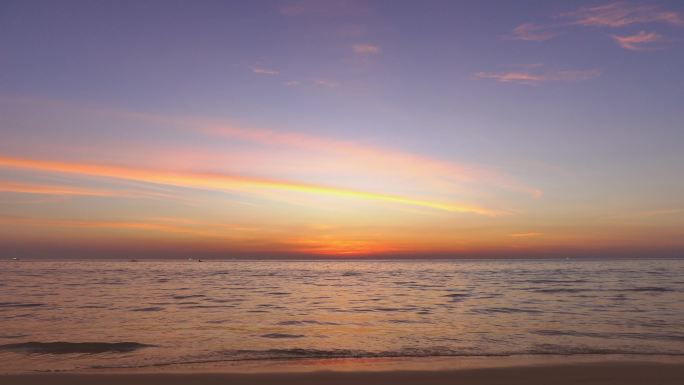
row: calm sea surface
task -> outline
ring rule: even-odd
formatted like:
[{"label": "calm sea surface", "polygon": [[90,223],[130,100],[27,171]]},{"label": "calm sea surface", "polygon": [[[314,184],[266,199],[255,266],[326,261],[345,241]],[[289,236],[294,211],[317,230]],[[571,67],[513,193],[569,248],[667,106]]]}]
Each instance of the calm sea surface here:
[{"label": "calm sea surface", "polygon": [[141,367],[183,363],[310,358],[472,356],[548,354],[573,355],[585,354],[684,355],[684,260],[522,261],[279,261],[210,261],[206,262],[172,261],[137,262],[107,261],[0,261],[0,372],[108,367]]}]

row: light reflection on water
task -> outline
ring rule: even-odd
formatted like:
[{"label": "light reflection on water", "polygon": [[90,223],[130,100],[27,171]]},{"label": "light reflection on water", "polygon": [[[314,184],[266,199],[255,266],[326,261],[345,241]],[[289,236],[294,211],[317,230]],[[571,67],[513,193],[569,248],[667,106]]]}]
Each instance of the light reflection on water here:
[{"label": "light reflection on water", "polygon": [[[684,354],[684,260],[520,261],[486,261],[211,261],[202,263],[183,261],[42,261],[0,262],[0,371],[44,370],[232,360],[353,357],[474,356],[525,354]],[[137,343],[130,345],[108,345],[117,342]],[[67,342],[62,344],[41,345],[48,342]],[[96,342],[90,345],[68,343]]]}]

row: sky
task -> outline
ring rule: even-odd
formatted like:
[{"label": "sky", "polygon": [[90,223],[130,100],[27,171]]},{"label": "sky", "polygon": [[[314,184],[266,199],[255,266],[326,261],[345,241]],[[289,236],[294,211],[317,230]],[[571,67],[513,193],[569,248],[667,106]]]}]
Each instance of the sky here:
[{"label": "sky", "polygon": [[153,258],[466,257],[684,257],[684,4],[679,1],[312,1],[68,1],[1,0],[0,13],[0,257]]}]

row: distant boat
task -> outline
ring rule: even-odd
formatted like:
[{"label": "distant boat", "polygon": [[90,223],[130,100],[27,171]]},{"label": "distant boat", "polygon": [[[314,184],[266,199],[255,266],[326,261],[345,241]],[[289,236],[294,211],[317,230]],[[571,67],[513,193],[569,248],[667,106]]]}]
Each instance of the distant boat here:
[{"label": "distant boat", "polygon": [[189,256],[187,260],[190,261],[192,261],[194,259],[190,257]]},{"label": "distant boat", "polygon": [[197,259],[197,262],[204,262],[200,259]]},{"label": "distant boat", "polygon": [[18,257],[14,257],[10,259],[14,261],[19,261],[19,258]]},{"label": "distant boat", "polygon": [[135,259],[131,259],[130,262],[139,262]]}]

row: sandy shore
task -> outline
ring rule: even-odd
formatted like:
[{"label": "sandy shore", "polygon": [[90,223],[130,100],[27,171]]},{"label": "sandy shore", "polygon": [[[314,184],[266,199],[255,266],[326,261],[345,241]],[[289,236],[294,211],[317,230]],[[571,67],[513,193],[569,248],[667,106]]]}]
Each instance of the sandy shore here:
[{"label": "sandy shore", "polygon": [[553,384],[557,385],[572,384],[592,385],[596,384],[645,385],[667,385],[684,384],[684,365],[668,363],[650,363],[617,362],[613,363],[599,363],[489,368],[451,370],[407,371],[396,370],[392,371],[341,372],[333,371],[276,373],[69,373],[0,375],[0,385],[79,385],[83,384],[116,385],[160,384],[171,385],[217,385],[221,384],[244,385],[312,385],[316,384],[339,385],[357,384],[430,385],[452,384],[491,385]]}]

